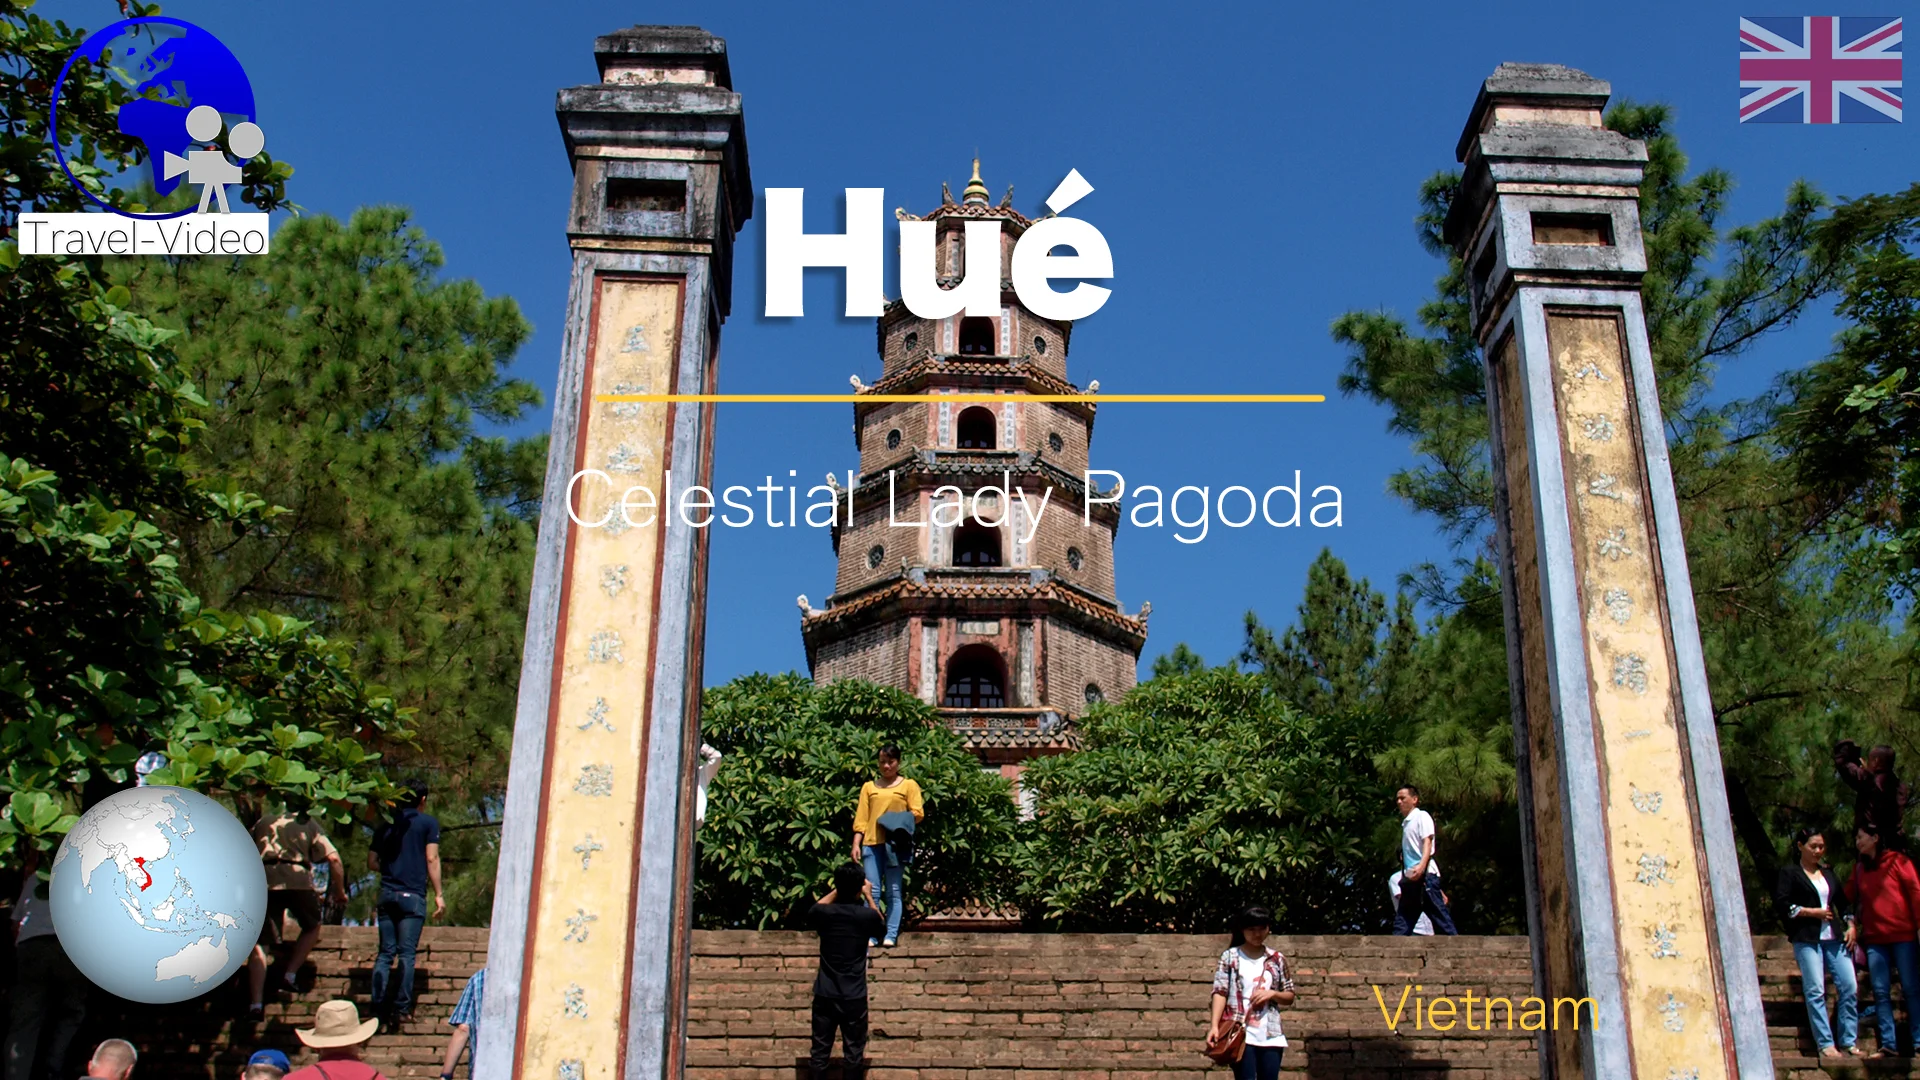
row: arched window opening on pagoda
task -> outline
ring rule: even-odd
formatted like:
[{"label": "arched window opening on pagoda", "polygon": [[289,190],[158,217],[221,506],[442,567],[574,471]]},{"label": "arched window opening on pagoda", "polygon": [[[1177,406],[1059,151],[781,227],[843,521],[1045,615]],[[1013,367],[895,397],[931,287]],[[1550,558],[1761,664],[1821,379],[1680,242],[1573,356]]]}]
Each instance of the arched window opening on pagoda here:
[{"label": "arched window opening on pagoda", "polygon": [[960,323],[958,350],[961,355],[992,355],[995,351],[996,336],[992,317],[964,317]]},{"label": "arched window opening on pagoda", "polygon": [[994,449],[996,444],[996,421],[993,413],[985,407],[976,405],[967,408],[958,415],[956,426],[956,438],[958,449]]},{"label": "arched window opening on pagoda", "polygon": [[999,529],[971,522],[955,531],[953,553],[953,566],[990,567],[1002,565],[1001,554],[1001,538]]},{"label": "arched window opening on pagoda", "polygon": [[997,652],[990,645],[976,644],[961,648],[949,659],[942,706],[949,708],[985,709],[1006,707],[1005,684],[1005,666]]}]

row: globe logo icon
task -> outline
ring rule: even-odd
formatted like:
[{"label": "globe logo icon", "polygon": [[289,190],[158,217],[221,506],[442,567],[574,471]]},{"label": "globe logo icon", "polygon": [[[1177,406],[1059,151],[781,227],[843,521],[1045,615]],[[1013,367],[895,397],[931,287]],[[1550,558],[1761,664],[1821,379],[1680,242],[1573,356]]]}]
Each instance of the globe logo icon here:
[{"label": "globe logo icon", "polygon": [[95,984],[125,999],[154,1005],[188,1000],[219,986],[243,965],[263,925],[267,897],[265,876],[252,835],[227,809],[204,795],[183,788],[144,786],[117,792],[91,808],[69,832],[54,858],[49,898],[54,930],[72,962]]},{"label": "globe logo icon", "polygon": [[[63,88],[76,60],[85,58],[138,96],[120,107],[117,120],[120,132],[143,142],[155,193],[167,196],[179,185],[185,162],[195,147],[211,141],[201,125],[190,123],[189,114],[211,110],[235,128],[254,127],[255,101],[250,81],[231,50],[206,30],[181,20],[151,15],[119,21],[90,34],[63,66],[58,82]],[[59,97],[56,92],[50,118],[51,139],[56,158],[77,191],[98,206],[127,217],[164,220],[191,212],[136,213],[115,209],[80,182],[70,166],[58,132]],[[243,139],[230,147],[238,157],[249,157],[260,148]]]}]

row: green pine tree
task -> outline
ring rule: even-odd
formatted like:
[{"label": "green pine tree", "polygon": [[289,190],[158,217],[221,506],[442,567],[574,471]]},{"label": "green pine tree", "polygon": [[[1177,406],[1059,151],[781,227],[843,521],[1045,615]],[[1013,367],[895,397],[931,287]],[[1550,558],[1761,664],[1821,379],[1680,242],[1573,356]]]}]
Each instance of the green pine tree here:
[{"label": "green pine tree", "polygon": [[[1721,220],[1732,179],[1719,169],[1689,174],[1664,107],[1625,103],[1608,112],[1607,126],[1648,143],[1649,161],[1640,204],[1649,264],[1643,291],[1734,820],[1748,866],[1750,895],[1758,904],[1791,827],[1831,818],[1837,804],[1827,749],[1838,735],[1886,737],[1911,722],[1902,707],[1909,640],[1892,620],[1885,576],[1853,572],[1863,540],[1847,521],[1845,498],[1824,497],[1790,461],[1796,438],[1787,422],[1802,406],[1802,380],[1793,375],[1754,400],[1728,401],[1712,394],[1715,371],[1832,295],[1857,265],[1860,237],[1837,234],[1822,195],[1803,184],[1790,188],[1780,214],[1749,226],[1727,229]],[[1467,555],[1451,572],[1434,566],[1417,567],[1407,578],[1438,614],[1416,654],[1416,677],[1433,687],[1408,741],[1386,750],[1382,764],[1408,776],[1474,776],[1484,798],[1495,794],[1495,756],[1511,761],[1504,648],[1484,553],[1490,550],[1492,501],[1486,405],[1479,353],[1469,325],[1464,274],[1437,231],[1457,190],[1458,174],[1442,174],[1422,187],[1419,220],[1423,245],[1448,261],[1434,298],[1418,312],[1423,334],[1385,312],[1353,312],[1334,322],[1334,337],[1352,350],[1342,389],[1390,407],[1390,430],[1410,437],[1422,463],[1393,475],[1389,489],[1433,516]],[[1491,854],[1508,862],[1519,853],[1509,847]]]}]

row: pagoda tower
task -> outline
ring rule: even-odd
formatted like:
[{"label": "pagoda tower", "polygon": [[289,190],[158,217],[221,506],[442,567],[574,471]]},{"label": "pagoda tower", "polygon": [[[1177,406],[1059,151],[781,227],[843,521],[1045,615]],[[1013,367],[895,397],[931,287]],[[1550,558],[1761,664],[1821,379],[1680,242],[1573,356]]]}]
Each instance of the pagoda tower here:
[{"label": "pagoda tower", "polygon": [[[1118,504],[1086,507],[1085,476],[1096,409],[1092,403],[1032,401],[1028,396],[1082,394],[1066,377],[1071,325],[1024,310],[1004,275],[999,315],[920,319],[895,299],[877,321],[883,377],[859,394],[994,395],[994,402],[857,402],[853,430],[860,461],[849,524],[832,530],[838,565],[835,592],[822,610],[801,601],[803,638],[812,675],[819,684],[852,677],[900,688],[931,704],[981,759],[1016,781],[1026,760],[1075,748],[1074,720],[1093,702],[1122,695],[1133,687],[1151,605],[1128,615],[1115,596],[1114,541],[1120,518]],[[965,222],[1000,219],[1003,275],[1015,241],[1031,223],[1004,198],[993,206],[977,161],[958,203],[943,183],[941,205],[923,217],[896,210],[897,219],[936,221],[936,258],[943,288],[955,285],[963,272]],[[958,525],[932,525],[936,500],[952,503],[942,487],[964,492],[968,514]],[[1005,493],[1024,488],[1028,503]]]}]

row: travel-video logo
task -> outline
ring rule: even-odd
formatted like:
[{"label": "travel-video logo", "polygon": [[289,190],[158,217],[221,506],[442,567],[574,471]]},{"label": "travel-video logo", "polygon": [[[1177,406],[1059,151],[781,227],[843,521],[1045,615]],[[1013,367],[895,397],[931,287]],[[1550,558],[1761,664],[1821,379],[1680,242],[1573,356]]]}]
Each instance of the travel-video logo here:
[{"label": "travel-video logo", "polygon": [[[260,255],[268,250],[268,213],[232,211],[227,186],[242,183],[245,165],[265,149],[265,133],[256,120],[255,98],[249,79],[232,51],[207,30],[178,19],[147,15],[115,22],[90,35],[63,65],[48,119],[49,139],[58,162],[77,192],[104,212],[21,214],[19,226],[20,253],[44,255]],[[127,88],[133,96],[117,109],[118,129],[144,145],[153,193],[164,200],[184,182],[199,193],[194,208],[146,213],[112,205],[75,170],[59,134],[61,99],[77,66],[84,62]]]}]

